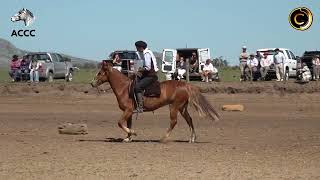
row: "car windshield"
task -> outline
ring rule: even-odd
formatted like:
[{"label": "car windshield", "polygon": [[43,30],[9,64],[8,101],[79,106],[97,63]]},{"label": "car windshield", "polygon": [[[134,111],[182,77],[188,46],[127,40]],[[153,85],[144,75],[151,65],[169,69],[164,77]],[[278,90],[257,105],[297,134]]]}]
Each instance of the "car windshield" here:
[{"label": "car windshield", "polygon": [[32,55],[27,55],[27,59],[30,60],[34,60],[32,59],[43,61],[50,59],[48,55],[46,54],[30,54]]},{"label": "car windshield", "polygon": [[320,51],[308,51],[304,53],[303,56],[312,56],[320,54]]},{"label": "car windshield", "polygon": [[113,53],[110,55],[111,59],[114,59],[115,54],[119,54],[121,60],[122,59],[137,59],[137,56],[135,52],[117,52]]},{"label": "car windshield", "polygon": [[[258,51],[262,54],[267,53],[269,55],[275,55],[275,51],[273,50],[268,50],[264,51]],[[282,52],[281,50],[280,52]]]}]

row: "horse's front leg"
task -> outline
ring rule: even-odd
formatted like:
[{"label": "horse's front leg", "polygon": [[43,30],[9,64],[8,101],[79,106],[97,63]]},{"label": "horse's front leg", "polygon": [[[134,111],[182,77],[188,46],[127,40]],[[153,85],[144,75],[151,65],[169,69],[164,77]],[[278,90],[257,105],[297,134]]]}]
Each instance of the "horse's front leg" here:
[{"label": "horse's front leg", "polygon": [[[130,133],[128,133],[127,136],[123,141],[124,142],[131,142],[132,140],[132,134]],[[132,127],[132,115],[127,121],[127,126],[130,130]]]},{"label": "horse's front leg", "polygon": [[[135,135],[137,134],[133,131],[134,130],[128,128],[128,127],[123,124],[125,123],[126,121],[128,126],[128,121],[131,121],[132,113],[132,111],[127,110],[125,111],[124,112],[121,118],[118,122],[118,126],[126,133],[129,135],[127,136]],[[130,125],[130,122],[129,123]]]}]

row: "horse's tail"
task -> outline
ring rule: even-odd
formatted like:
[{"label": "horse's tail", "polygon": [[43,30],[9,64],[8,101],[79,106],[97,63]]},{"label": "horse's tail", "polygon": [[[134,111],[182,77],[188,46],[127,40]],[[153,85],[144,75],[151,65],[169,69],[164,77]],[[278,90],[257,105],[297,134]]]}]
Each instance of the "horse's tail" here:
[{"label": "horse's tail", "polygon": [[218,121],[220,120],[220,116],[214,108],[209,102],[201,93],[199,89],[193,86],[190,86],[188,92],[189,90],[189,102],[196,110],[199,114],[200,117],[204,117],[204,116],[208,117],[213,121]]}]

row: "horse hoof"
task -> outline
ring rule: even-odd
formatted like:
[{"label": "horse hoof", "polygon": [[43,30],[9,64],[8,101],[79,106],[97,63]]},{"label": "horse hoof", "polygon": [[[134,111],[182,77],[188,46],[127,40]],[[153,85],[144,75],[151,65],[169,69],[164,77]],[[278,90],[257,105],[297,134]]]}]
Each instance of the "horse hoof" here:
[{"label": "horse hoof", "polygon": [[195,140],[189,140],[189,143],[195,143]]},{"label": "horse hoof", "polygon": [[135,130],[131,130],[129,134],[131,137],[131,135],[136,136],[137,136],[137,133],[133,131]]},{"label": "horse hoof", "polygon": [[164,137],[160,139],[160,143],[167,143],[168,142],[168,138],[166,137]]},{"label": "horse hoof", "polygon": [[132,138],[128,137],[124,139],[123,140],[124,143],[128,143],[132,142]]}]

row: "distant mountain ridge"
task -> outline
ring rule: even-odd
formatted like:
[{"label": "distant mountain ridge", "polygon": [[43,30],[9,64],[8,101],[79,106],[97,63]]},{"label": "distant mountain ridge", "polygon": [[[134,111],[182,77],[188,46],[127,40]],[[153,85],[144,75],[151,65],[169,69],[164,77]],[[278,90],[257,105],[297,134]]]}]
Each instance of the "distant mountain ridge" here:
[{"label": "distant mountain ridge", "polygon": [[[27,53],[32,52],[20,49],[16,47],[10,42],[7,40],[0,38],[0,68],[8,68],[9,63],[12,58],[13,55],[17,55],[21,57]],[[69,58],[70,58],[72,62],[75,66],[82,67],[88,66],[90,67],[94,66],[99,63],[99,62],[91,60],[75,57],[69,55],[63,54],[62,55]],[[155,58],[156,56],[158,63],[159,68],[161,64],[162,54],[163,53],[155,52],[154,52]]]},{"label": "distant mountain ridge", "polygon": [[[0,68],[7,68],[10,61],[13,55],[17,55],[21,57],[22,56],[31,51],[22,50],[16,47],[10,42],[4,39],[0,38]],[[73,64],[80,65],[89,64],[87,63],[97,64],[98,62],[91,60],[75,57],[69,55],[63,54],[62,55],[67,57],[71,59]]]}]

